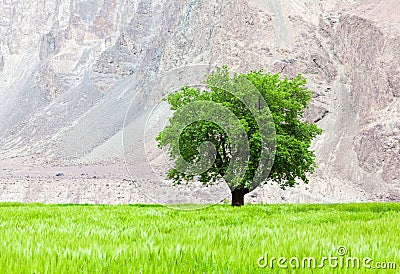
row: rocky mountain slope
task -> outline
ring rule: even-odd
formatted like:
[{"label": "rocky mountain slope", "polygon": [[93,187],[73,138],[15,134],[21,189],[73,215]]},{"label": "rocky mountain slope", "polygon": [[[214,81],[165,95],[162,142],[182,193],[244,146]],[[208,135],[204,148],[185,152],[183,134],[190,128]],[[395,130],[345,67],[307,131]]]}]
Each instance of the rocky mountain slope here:
[{"label": "rocky mountain slope", "polygon": [[[319,166],[309,185],[301,185],[294,189],[283,191],[273,186],[265,186],[248,195],[249,200],[267,202],[329,202],[375,200],[400,200],[400,58],[400,2],[396,0],[341,1],[267,0],[226,1],[220,0],[100,0],[36,0],[32,1],[4,1],[0,7],[0,142],[2,200],[56,201],[54,193],[71,192],[60,201],[82,201],[75,182],[43,195],[27,191],[29,183],[58,185],[44,170],[60,170],[62,166],[76,166],[79,174],[100,174],[112,183],[130,176],[120,168],[124,166],[122,139],[128,158],[128,171],[132,177],[153,182],[148,193],[163,192],[159,178],[152,170],[158,161],[148,164],[146,154],[156,153],[145,149],[143,142],[154,145],[144,133],[151,113],[163,116],[167,112],[158,104],[165,93],[184,84],[200,84],[205,74],[216,66],[227,65],[240,72],[264,68],[291,77],[300,73],[309,79],[308,86],[316,92],[306,118],[317,123],[325,132],[313,143]],[[94,202],[138,202],[144,197],[130,194],[129,199],[114,200],[102,192],[92,194]],[[117,166],[105,173],[103,166]],[[70,181],[83,179],[71,174]],[[17,198],[9,193],[26,193]],[[94,173],[92,166],[102,166]]]}]

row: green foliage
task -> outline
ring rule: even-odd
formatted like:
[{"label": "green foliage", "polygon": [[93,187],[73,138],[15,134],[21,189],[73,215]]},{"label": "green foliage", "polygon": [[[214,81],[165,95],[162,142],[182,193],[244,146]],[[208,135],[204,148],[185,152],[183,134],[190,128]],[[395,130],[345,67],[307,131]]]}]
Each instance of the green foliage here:
[{"label": "green foliage", "polygon": [[[196,211],[176,211],[161,206],[125,205],[112,206],[60,205],[0,205],[0,273],[163,273],[285,273],[285,269],[273,268],[260,269],[257,265],[258,258],[266,254],[277,257],[282,256],[289,258],[311,256],[318,258],[329,255],[336,256],[337,246],[346,246],[351,256],[370,257],[375,261],[394,261],[400,264],[400,255],[398,251],[398,236],[400,232],[400,203],[373,203],[368,204],[317,205],[248,205],[240,209],[219,205]],[[320,269],[288,269],[287,273],[364,273],[363,269],[335,269],[327,267]],[[398,269],[393,271],[368,269],[368,273],[396,273]]]},{"label": "green foliage", "polygon": [[[175,113],[169,120],[170,124],[156,138],[160,147],[168,146],[169,155],[175,162],[175,166],[169,171],[168,176],[176,184],[197,178],[206,185],[210,184],[223,177],[227,173],[233,157],[238,150],[244,150],[244,145],[248,146],[248,155],[242,154],[238,157],[244,163],[244,167],[237,165],[233,173],[241,175],[239,179],[234,176],[229,179],[225,178],[229,186],[237,188],[250,188],[258,170],[262,170],[261,178],[264,183],[269,180],[279,183],[282,188],[295,185],[298,178],[307,184],[307,173],[315,171],[315,154],[310,149],[311,141],[322,131],[315,125],[301,120],[303,112],[311,98],[313,92],[306,88],[306,79],[300,75],[292,79],[281,79],[279,74],[272,75],[261,71],[230,75],[228,67],[222,67],[208,75],[206,82],[207,89],[201,90],[186,86],[168,95],[166,99]],[[218,113],[218,105],[234,114],[235,118],[228,117],[225,112],[215,121],[228,120],[232,124],[229,128],[230,134],[224,131],[219,123],[205,119],[199,119],[186,127],[189,116],[205,117],[211,113]],[[211,144],[215,147],[215,162],[207,164],[207,169],[197,174],[189,172],[185,169],[188,164],[206,167],[203,161],[212,149],[202,146],[204,142]],[[262,158],[262,152],[267,150],[270,158]],[[249,109],[248,105],[256,106],[255,109]],[[258,122],[262,120],[266,122],[260,126]],[[192,104],[196,104],[193,109],[188,110]],[[252,88],[258,92],[249,92]],[[179,142],[176,142],[176,136],[179,136]],[[272,164],[274,159],[273,168],[267,166]],[[260,97],[253,95],[261,93]],[[214,103],[215,106],[204,102]],[[265,101],[267,105],[260,103]]]},{"label": "green foliage", "polygon": [[306,79],[300,75],[290,80],[286,78],[279,80],[279,74],[271,75],[267,73],[263,75],[262,71],[248,73],[246,76],[258,89],[262,94],[266,101],[273,116],[275,124],[277,142],[276,155],[273,167],[270,173],[270,179],[279,183],[283,188],[287,186],[292,186],[296,184],[296,179],[300,179],[304,182],[308,184],[307,173],[312,173],[316,167],[314,152],[310,150],[311,140],[323,132],[316,125],[302,120],[303,113],[311,98],[313,92],[306,88]]}]

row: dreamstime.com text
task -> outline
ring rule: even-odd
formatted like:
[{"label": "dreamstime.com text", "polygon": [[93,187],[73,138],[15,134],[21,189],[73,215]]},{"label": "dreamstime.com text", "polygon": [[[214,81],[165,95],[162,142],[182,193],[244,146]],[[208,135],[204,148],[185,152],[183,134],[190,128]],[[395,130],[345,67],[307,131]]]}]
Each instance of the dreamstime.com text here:
[{"label": "dreamstime.com text", "polygon": [[397,269],[397,265],[396,262],[390,262],[376,261],[369,257],[365,257],[361,258],[352,256],[347,256],[348,250],[343,246],[337,247],[337,255],[329,255],[325,257],[316,258],[311,256],[307,257],[297,257],[295,256],[290,258],[284,257],[270,257],[267,253],[257,259],[257,264],[260,268],[283,269],[297,268],[298,269],[312,269],[330,267],[328,268],[351,269],[380,269],[384,270],[391,269]]}]

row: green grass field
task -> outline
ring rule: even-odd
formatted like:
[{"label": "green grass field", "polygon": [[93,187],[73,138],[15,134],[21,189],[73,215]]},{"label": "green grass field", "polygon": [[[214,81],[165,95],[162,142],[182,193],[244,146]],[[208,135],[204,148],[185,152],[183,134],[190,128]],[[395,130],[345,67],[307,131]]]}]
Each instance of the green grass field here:
[{"label": "green grass field", "polygon": [[[400,203],[370,203],[365,204],[317,205],[248,205],[241,208],[220,205],[194,211],[182,211],[169,209],[162,206],[123,205],[119,206],[47,205],[0,204],[0,273],[286,273],[393,273],[400,272]],[[343,263],[333,269],[325,259],[323,268],[318,268],[323,258],[329,256],[341,258]],[[360,269],[353,268],[350,262],[347,268],[345,262],[347,257],[358,257],[361,262]],[[287,269],[280,268],[276,259],[270,268],[271,257],[285,257]],[[316,266],[302,265],[305,257],[316,257]],[[394,267],[389,262],[395,262],[398,270],[376,269],[377,262],[384,267]],[[337,250],[341,245],[347,249],[346,255],[340,257]],[[374,260],[367,262],[371,269],[365,269],[362,264],[365,256]],[[299,259],[299,268],[294,268],[288,264],[297,265],[294,257]],[[264,268],[259,267],[267,262],[268,266]]]}]

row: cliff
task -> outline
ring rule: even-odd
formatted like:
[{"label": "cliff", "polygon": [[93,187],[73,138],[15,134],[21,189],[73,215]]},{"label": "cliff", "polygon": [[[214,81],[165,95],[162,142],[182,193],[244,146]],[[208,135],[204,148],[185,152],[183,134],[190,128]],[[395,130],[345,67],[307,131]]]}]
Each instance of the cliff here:
[{"label": "cliff", "polygon": [[[247,0],[243,1],[201,0],[172,1],[150,0],[71,0],[3,1],[0,10],[0,155],[4,168],[2,177],[12,177],[20,167],[28,173],[39,166],[63,166],[124,165],[121,143],[124,125],[129,139],[125,141],[125,149],[152,143],[142,134],[150,114],[166,92],[183,84],[199,84],[206,73],[216,66],[227,65],[236,71],[244,72],[263,68],[290,77],[302,73],[308,80],[308,86],[316,92],[305,119],[316,122],[325,132],[312,144],[317,153],[318,170],[312,175],[310,184],[285,191],[269,186],[258,189],[248,196],[250,200],[269,202],[329,202],[375,200],[400,200],[400,58],[400,2],[396,0],[311,1]],[[135,177],[146,178],[151,169],[144,167],[145,148],[137,148],[130,158],[129,170]],[[165,109],[157,106],[158,115],[166,115]],[[9,190],[8,182],[3,188],[4,194]]]}]

